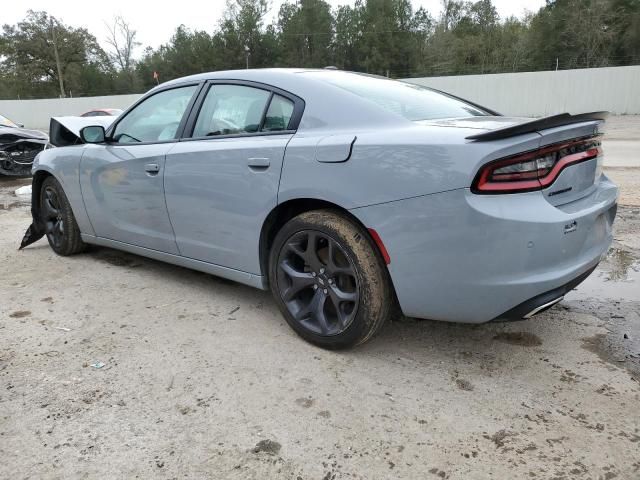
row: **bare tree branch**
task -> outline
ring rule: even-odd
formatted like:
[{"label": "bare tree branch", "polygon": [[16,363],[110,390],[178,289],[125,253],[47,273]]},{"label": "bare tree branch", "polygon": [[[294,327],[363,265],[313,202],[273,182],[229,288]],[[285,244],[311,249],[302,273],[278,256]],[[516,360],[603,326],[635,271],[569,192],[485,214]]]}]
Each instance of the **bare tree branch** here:
[{"label": "bare tree branch", "polygon": [[133,54],[134,49],[141,45],[136,39],[137,31],[131,28],[130,24],[121,16],[116,16],[111,26],[107,24],[108,34],[106,42],[111,48],[109,54],[112,61],[118,69],[130,74],[134,65]]}]

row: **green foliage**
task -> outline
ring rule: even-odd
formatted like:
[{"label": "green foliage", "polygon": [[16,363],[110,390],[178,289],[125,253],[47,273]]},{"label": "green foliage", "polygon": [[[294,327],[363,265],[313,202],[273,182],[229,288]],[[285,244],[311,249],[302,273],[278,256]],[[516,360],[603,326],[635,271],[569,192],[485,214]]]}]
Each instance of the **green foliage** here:
[{"label": "green foliage", "polygon": [[[156,84],[153,73],[158,71],[160,82],[195,73],[217,70],[283,66],[313,68],[329,66],[396,77],[493,73],[639,64],[640,60],[640,0],[550,0],[537,12],[518,18],[501,19],[491,0],[442,0],[442,12],[436,20],[423,8],[414,11],[410,0],[360,0],[332,9],[326,0],[289,0],[281,6],[272,24],[265,24],[269,0],[229,0],[223,18],[211,33],[178,26],[168,42],[156,49],[147,48],[133,65],[103,50],[88,31],[67,26],[44,12],[29,12],[24,20],[15,25],[5,25],[0,36],[0,98],[127,93],[146,90]],[[135,45],[135,31],[129,31],[131,44]]]},{"label": "green foliage", "polygon": [[280,50],[281,54],[280,63],[288,66],[293,65],[303,67],[326,66],[332,63],[333,59],[332,47],[334,28],[334,20],[329,3],[322,0],[300,0],[297,4],[286,3],[281,6],[278,17],[277,32],[280,42]]},{"label": "green foliage", "polygon": [[12,90],[25,96],[65,96],[74,91],[88,92],[96,89],[95,82],[102,83],[101,77],[109,78],[112,72],[112,67],[105,52],[98,44],[95,37],[85,29],[68,27],[44,12],[35,12],[30,10],[23,21],[14,26],[4,24],[0,49],[0,70],[4,72],[0,78],[0,82],[12,85]]}]

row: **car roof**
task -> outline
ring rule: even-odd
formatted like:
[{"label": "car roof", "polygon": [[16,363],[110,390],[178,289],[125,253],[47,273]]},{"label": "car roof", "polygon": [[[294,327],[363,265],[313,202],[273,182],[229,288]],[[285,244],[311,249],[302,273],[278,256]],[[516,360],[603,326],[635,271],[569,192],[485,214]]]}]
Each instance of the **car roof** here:
[{"label": "car roof", "polygon": [[[305,103],[305,109],[299,131],[324,129],[328,130],[369,126],[381,126],[405,121],[394,115],[390,114],[374,104],[326,81],[322,81],[322,76],[363,75],[355,72],[349,72],[333,69],[274,68],[251,69],[220,71],[203,73],[180,78],[163,83],[148,92],[150,93],[170,87],[210,80],[222,80],[256,82],[281,89],[303,99]],[[311,71],[316,75],[302,75]]]},{"label": "car roof", "polygon": [[328,72],[336,70],[314,69],[292,68],[266,68],[262,69],[245,69],[218,71],[207,72],[183,77],[163,83],[159,86],[166,86],[174,84],[198,81],[221,79],[229,79],[253,81],[260,82],[266,77],[273,80],[284,79],[293,75],[309,71],[326,71]]},{"label": "car roof", "polygon": [[[212,80],[225,80],[246,81],[262,83],[283,89],[295,94],[298,86],[311,85],[315,88],[320,88],[324,86],[333,91],[335,87],[328,82],[322,80],[323,76],[332,77],[340,77],[346,75],[375,77],[388,80],[387,78],[364,73],[341,70],[331,67],[322,69],[302,68],[279,68],[245,69],[207,72],[183,77],[165,82],[152,89],[151,91],[185,83],[191,83]],[[316,75],[302,75],[306,73],[313,73]]]}]

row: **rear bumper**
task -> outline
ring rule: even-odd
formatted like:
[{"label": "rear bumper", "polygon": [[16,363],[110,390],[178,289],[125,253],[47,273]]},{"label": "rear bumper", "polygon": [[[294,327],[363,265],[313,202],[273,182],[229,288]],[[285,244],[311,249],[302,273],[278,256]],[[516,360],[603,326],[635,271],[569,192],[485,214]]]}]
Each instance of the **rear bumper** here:
[{"label": "rear bumper", "polygon": [[526,301],[495,318],[494,321],[516,321],[528,319],[548,309],[563,299],[566,294],[575,288],[587,278],[595,269],[597,265],[580,275],[566,284],[539,295]]},{"label": "rear bumper", "polygon": [[454,322],[481,323],[500,318],[513,318],[527,308],[534,309],[561,296],[585,278],[597,265],[610,246],[612,239],[611,229],[615,214],[618,189],[604,177],[590,195],[563,206],[553,206],[538,192],[510,195],[480,196],[463,189],[351,210],[367,226],[377,230],[391,257],[389,269],[400,305],[405,315]]}]

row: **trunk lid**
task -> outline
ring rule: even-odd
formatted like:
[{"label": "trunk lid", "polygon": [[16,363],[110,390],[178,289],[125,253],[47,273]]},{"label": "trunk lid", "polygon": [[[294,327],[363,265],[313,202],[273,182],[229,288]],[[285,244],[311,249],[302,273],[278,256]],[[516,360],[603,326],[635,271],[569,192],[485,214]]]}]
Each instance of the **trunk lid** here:
[{"label": "trunk lid", "polygon": [[492,116],[472,116],[474,117],[454,118],[443,119],[423,120],[413,122],[420,125],[446,127],[467,128],[480,130],[485,132],[499,130],[529,122],[533,119],[529,118],[521,117]]},{"label": "trunk lid", "polygon": [[[547,201],[555,206],[563,205],[577,200],[590,194],[596,189],[602,175],[603,155],[601,152],[597,157],[589,160],[571,165],[564,169],[553,183],[542,191]],[[541,147],[556,144],[560,144],[571,140],[583,138],[596,138],[601,139],[602,120],[595,120],[582,123],[562,126],[540,131],[541,138]]]},{"label": "trunk lid", "polygon": [[[497,144],[506,139],[536,132],[540,137],[539,148],[567,143],[576,139],[599,138],[606,115],[605,111],[577,115],[563,114],[537,119],[517,117],[487,116],[420,121],[415,123],[423,125],[471,129],[479,131],[466,137],[468,141],[489,144],[493,142]],[[570,165],[563,169],[553,183],[541,191],[550,204],[557,206],[572,202],[588,195],[596,189],[602,173],[603,154],[598,157]]]}]

